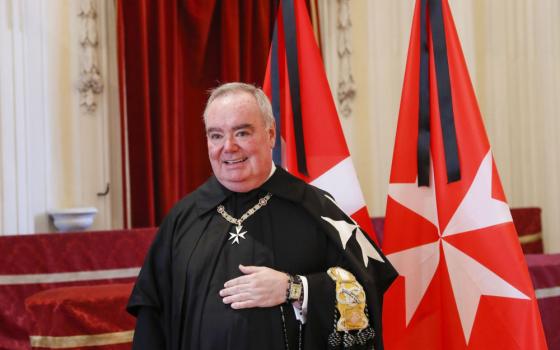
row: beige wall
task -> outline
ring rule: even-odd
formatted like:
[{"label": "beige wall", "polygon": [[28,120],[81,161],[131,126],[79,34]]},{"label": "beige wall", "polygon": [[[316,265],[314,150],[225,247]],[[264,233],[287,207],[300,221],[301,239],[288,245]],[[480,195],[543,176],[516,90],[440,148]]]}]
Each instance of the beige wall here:
[{"label": "beige wall", "polygon": [[[559,120],[560,102],[558,95],[560,80],[560,2],[553,0],[532,1],[518,0],[474,0],[470,1],[450,0],[450,4],[500,175],[510,206],[540,206],[543,211],[543,230],[546,252],[560,252],[560,124]],[[351,117],[341,118],[345,133],[370,211],[374,216],[384,215],[389,173],[412,16],[414,1],[350,0],[352,57],[351,62],[356,93]],[[320,2],[324,29],[324,50],[328,76],[334,91],[340,78],[336,51],[338,6],[344,1],[324,1]]]},{"label": "beige wall", "polygon": [[[96,0],[19,0],[15,1],[0,1],[0,234],[18,234],[53,231],[54,227],[48,215],[49,210],[82,207],[94,207],[99,210],[91,230],[118,228],[123,225],[118,94],[118,75],[116,71],[116,10],[114,1]],[[88,101],[97,103],[95,109],[87,110],[82,104],[85,100],[78,88],[90,79],[81,73],[85,66],[97,65],[103,86],[102,93],[92,95]],[[97,192],[104,192],[107,183],[111,183],[111,190],[108,196],[98,196]],[[97,45],[81,44],[86,38]]]}]

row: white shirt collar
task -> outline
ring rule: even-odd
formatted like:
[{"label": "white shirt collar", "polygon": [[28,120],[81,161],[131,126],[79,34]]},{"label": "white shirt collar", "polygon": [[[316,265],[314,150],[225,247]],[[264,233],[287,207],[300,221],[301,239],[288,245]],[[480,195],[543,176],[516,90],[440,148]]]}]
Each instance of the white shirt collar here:
[{"label": "white shirt collar", "polygon": [[271,170],[269,175],[267,179],[267,180],[271,178],[274,173],[276,169],[276,167],[273,161],[272,163]]}]

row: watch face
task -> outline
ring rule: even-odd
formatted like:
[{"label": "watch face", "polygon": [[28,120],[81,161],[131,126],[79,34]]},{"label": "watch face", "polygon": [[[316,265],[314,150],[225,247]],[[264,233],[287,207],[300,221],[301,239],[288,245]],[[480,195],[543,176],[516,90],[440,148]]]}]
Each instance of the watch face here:
[{"label": "watch face", "polygon": [[300,299],[298,298],[300,297],[302,290],[302,286],[303,285],[294,283],[291,285],[289,299],[294,300]]}]

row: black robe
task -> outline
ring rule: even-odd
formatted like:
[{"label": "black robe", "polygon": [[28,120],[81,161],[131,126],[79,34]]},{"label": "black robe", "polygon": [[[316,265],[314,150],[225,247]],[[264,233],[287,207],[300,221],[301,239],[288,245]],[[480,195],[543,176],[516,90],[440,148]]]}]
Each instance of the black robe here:
[{"label": "black robe", "polygon": [[[333,330],[335,302],[334,283],[325,272],[329,267],[340,266],[352,272],[366,290],[370,323],[376,333],[374,340],[375,349],[382,349],[381,332],[381,307],[383,294],[396,276],[396,272],[376,247],[382,261],[369,258],[365,267],[361,250],[354,233],[344,248],[338,231],[325,218],[352,222],[322,191],[294,177],[278,167],[272,177],[259,188],[247,193],[234,193],[226,189],[213,177],[174,207],[163,222],[149,251],[129,301],[128,311],[138,317],[133,349],[274,349],[282,350],[286,348],[284,330],[286,329],[290,349],[297,349],[298,333],[297,323],[291,305],[283,305],[284,325],[280,307],[234,310],[228,305],[223,304],[218,293],[225,281],[241,275],[238,264],[264,266],[292,274],[304,275],[308,280],[308,302],[307,321],[303,328],[303,349],[327,349],[327,337]],[[227,212],[238,218],[268,192],[273,195],[268,203],[243,223],[246,239],[240,239],[239,245],[228,238],[235,228],[216,212],[216,206],[223,203]]]}]

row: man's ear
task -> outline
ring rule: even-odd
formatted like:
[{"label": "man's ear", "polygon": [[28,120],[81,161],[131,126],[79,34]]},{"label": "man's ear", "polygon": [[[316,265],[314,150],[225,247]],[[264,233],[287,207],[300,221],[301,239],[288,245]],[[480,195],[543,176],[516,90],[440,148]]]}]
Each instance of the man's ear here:
[{"label": "man's ear", "polygon": [[276,139],[276,131],[274,123],[268,130],[269,137],[271,148],[274,148]]}]

